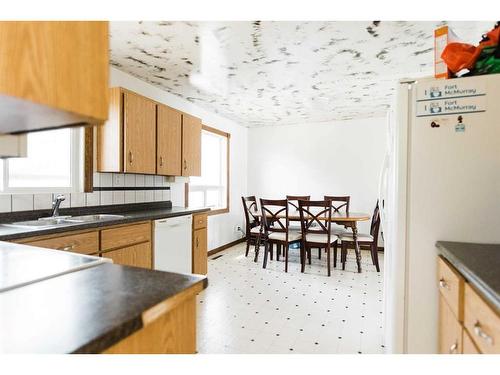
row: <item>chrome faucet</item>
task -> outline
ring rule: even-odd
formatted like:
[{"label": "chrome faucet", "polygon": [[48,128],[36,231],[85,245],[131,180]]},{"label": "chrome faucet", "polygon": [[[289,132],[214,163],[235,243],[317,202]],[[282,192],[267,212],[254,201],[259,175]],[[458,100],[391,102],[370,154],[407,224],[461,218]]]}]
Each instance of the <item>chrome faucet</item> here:
[{"label": "chrome faucet", "polygon": [[52,217],[56,217],[59,216],[59,208],[61,203],[66,199],[65,195],[59,194],[54,199],[52,203]]}]

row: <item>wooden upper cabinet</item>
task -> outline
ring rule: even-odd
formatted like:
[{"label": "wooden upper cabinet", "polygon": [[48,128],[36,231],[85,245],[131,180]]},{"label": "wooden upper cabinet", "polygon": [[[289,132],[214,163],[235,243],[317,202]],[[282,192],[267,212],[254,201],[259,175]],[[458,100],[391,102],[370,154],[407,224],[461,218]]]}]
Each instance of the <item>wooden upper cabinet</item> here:
[{"label": "wooden upper cabinet", "polygon": [[105,125],[97,128],[97,172],[118,172],[156,174],[156,103],[149,99],[118,87],[110,90],[109,118]]},{"label": "wooden upper cabinet", "polygon": [[20,132],[38,129],[87,124],[101,124],[108,118],[109,46],[108,22],[43,21],[0,22],[0,133]]},{"label": "wooden upper cabinet", "polygon": [[200,119],[174,109],[120,87],[110,89],[109,118],[105,125],[97,128],[97,172],[118,172],[165,175],[170,176],[201,176],[201,138],[202,124]]},{"label": "wooden upper cabinet", "polygon": [[124,155],[125,159],[124,166],[124,172],[133,173],[156,174],[156,106],[155,102],[136,94],[129,92],[124,92]]},{"label": "wooden upper cabinet", "polygon": [[157,108],[157,141],[156,170],[158,175],[181,176],[182,172],[182,113],[174,109],[158,103]]},{"label": "wooden upper cabinet", "polygon": [[182,176],[201,176],[201,136],[202,124],[200,119],[187,114],[183,114],[182,133]]}]

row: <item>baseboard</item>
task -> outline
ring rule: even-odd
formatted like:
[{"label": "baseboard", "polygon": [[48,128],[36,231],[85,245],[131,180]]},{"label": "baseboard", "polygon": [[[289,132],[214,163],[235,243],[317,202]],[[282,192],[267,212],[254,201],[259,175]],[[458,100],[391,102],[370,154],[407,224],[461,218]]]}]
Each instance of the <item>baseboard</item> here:
[{"label": "baseboard", "polygon": [[208,256],[211,256],[215,254],[231,247],[240,243],[245,242],[245,237],[242,238],[237,240],[236,240],[221,246],[216,248],[209,251],[208,252]]}]

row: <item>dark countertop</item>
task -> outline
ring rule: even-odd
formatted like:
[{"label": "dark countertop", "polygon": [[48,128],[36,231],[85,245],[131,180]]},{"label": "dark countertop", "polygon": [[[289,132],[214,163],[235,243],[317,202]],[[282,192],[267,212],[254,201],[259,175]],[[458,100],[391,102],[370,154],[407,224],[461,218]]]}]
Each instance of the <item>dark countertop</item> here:
[{"label": "dark countertop", "polygon": [[[97,266],[66,274],[0,293],[0,353],[99,353],[143,327],[142,313],[157,304],[197,284],[206,288],[207,282],[206,277],[149,270],[104,263]],[[42,252],[47,250],[37,249]]]},{"label": "dark countertop", "polygon": [[54,250],[41,249],[37,247],[4,242],[0,242],[0,292],[23,286],[28,284],[67,273],[76,271],[101,264],[109,260],[105,258],[95,257]]},{"label": "dark countertop", "polygon": [[440,254],[450,262],[483,296],[488,302],[500,312],[500,244],[485,244],[437,241],[436,245]]},{"label": "dark countertop", "polygon": [[[79,215],[99,213],[108,213],[125,215],[127,217],[122,218],[97,222],[68,224],[63,225],[53,228],[44,228],[46,229],[10,227],[0,224],[0,241],[7,241],[48,234],[63,233],[69,231],[79,230],[93,228],[99,228],[112,225],[122,224],[146,220],[153,220],[171,217],[187,215],[202,212],[207,212],[211,209],[205,208],[163,207],[159,205],[149,204],[144,204],[140,205],[131,205],[109,206],[60,210],[62,215]],[[38,217],[49,216],[46,211],[41,211],[37,216],[36,211],[29,212],[13,213],[8,216],[4,215],[2,221],[5,223],[8,219],[10,222],[28,220]]]}]

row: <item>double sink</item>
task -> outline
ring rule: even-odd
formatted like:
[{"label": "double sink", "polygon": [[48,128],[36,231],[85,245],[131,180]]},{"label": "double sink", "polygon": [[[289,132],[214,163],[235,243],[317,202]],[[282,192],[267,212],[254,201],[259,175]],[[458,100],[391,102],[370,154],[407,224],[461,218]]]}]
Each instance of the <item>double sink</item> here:
[{"label": "double sink", "polygon": [[30,228],[45,229],[52,228],[69,225],[74,225],[78,224],[100,222],[125,218],[125,215],[103,214],[91,214],[93,215],[71,216],[67,216],[47,217],[36,220],[23,221],[3,224],[5,226],[13,227],[18,228]]}]

